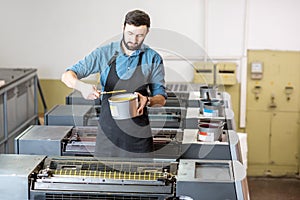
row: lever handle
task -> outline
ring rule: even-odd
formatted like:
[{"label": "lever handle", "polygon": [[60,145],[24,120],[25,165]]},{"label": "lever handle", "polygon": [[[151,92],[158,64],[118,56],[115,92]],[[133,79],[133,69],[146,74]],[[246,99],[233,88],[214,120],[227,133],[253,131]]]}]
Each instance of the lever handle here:
[{"label": "lever handle", "polygon": [[276,108],[277,106],[277,104],[275,102],[275,96],[273,93],[271,96],[271,102],[269,106],[271,108]]}]

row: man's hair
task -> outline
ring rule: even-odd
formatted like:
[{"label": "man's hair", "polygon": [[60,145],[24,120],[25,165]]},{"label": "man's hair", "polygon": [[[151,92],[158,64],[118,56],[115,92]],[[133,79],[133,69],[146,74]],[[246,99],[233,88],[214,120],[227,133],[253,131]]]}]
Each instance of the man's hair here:
[{"label": "man's hair", "polygon": [[149,29],[150,25],[150,18],[148,14],[143,11],[139,10],[135,10],[128,12],[125,17],[124,26],[127,24],[137,26],[139,26],[146,25]]}]

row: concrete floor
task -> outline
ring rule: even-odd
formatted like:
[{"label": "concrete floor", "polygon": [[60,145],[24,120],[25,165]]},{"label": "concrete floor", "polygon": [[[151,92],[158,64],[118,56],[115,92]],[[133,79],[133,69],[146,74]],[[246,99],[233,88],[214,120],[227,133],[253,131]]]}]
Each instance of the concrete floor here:
[{"label": "concrete floor", "polygon": [[250,196],[250,200],[300,200],[300,179],[292,178],[275,178],[255,177],[248,177],[248,184]]}]

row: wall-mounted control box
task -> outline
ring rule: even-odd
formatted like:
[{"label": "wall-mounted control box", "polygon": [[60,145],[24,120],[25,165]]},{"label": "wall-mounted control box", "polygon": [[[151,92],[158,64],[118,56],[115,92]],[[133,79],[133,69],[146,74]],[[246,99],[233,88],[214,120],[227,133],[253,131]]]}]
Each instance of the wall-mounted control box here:
[{"label": "wall-mounted control box", "polygon": [[252,62],[250,68],[251,75],[251,79],[261,80],[263,76],[263,63],[261,62]]}]

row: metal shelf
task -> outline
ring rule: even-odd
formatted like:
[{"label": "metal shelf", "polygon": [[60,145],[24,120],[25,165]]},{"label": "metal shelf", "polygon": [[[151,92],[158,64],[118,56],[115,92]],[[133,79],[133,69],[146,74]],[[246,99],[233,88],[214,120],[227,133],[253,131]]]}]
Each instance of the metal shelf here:
[{"label": "metal shelf", "polygon": [[23,68],[22,69],[16,68],[0,68],[0,80],[5,83],[0,86],[0,153],[14,153],[14,139],[16,136],[30,125],[35,124],[39,124],[38,117],[38,99],[37,101],[38,84],[37,69]]}]

